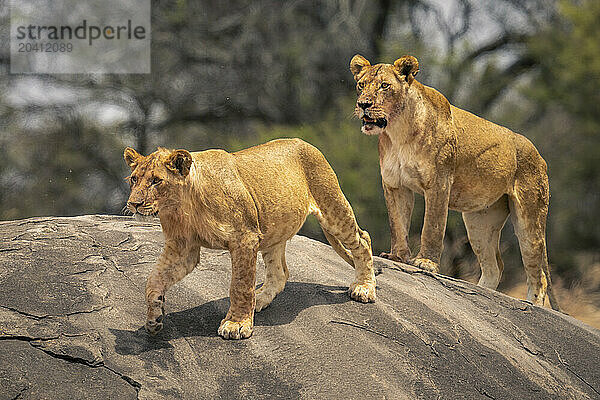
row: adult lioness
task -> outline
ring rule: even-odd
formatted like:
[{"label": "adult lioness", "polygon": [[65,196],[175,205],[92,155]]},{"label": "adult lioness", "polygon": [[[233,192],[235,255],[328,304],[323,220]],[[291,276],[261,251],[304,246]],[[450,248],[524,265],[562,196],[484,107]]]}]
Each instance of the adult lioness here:
[{"label": "adult lioness", "polygon": [[[161,148],[145,157],[130,148],[125,149],[124,157],[132,172],[130,177],[131,193],[127,205],[131,212],[146,215],[158,213],[165,238],[165,247],[146,284],[147,319],[146,328],[153,335],[162,329],[164,314],[164,293],[173,285],[194,269],[199,260],[201,247],[230,250],[232,262],[232,277],[230,289],[230,309],[218,328],[219,335],[231,339],[247,338],[252,334],[254,313],[268,306],[277,294],[283,290],[289,275],[285,260],[285,243],[296,234],[310,212],[316,216],[327,238],[341,257],[355,267],[355,280],[350,287],[350,297],[361,302],[373,302],[376,296],[370,236],[357,225],[351,206],[340,189],[336,175],[321,153],[314,147],[297,138],[273,141],[231,154],[219,149],[190,153],[185,150],[169,150]],[[256,257],[259,250],[262,254],[266,268],[265,284],[255,292]]]},{"label": "adult lioness", "polygon": [[[482,272],[478,285],[497,289],[503,268],[499,247],[500,233],[510,212],[520,246],[528,283],[528,300],[542,306],[547,292],[552,307],[558,310],[558,304],[553,295],[546,253],[545,230],[549,198],[549,191],[546,164],[531,142],[521,135],[451,105],[444,96],[434,89],[423,85],[414,79],[419,69],[417,58],[405,55],[391,64],[372,65],[363,56],[355,55],[350,62],[350,69],[357,83],[358,97],[355,113],[363,121],[362,132],[369,135],[379,134],[380,169],[391,229],[391,251],[381,255],[390,259],[410,263],[424,269],[437,272],[442,249],[448,207],[462,212],[470,242],[479,262]],[[425,197],[425,212],[420,251],[412,260],[407,242],[415,191]]]}]

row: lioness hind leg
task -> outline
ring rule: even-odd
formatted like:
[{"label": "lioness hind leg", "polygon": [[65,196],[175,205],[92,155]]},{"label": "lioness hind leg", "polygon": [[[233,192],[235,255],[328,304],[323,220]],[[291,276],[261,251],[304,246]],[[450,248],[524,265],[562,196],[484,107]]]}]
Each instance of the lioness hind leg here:
[{"label": "lioness hind leg", "polygon": [[262,287],[256,291],[256,302],[255,311],[258,312],[267,307],[272,301],[284,288],[287,280],[289,276],[289,272],[286,264],[285,255],[286,241],[261,252],[265,265],[266,270],[264,283]]},{"label": "lioness hind leg", "polygon": [[546,179],[545,186],[543,182],[528,187],[520,188],[517,182],[515,193],[510,199],[509,204],[511,212],[511,218],[519,243],[527,279],[528,289],[527,300],[537,305],[543,306],[550,277],[545,275],[548,268],[546,249],[545,231],[548,206],[548,188]]},{"label": "lioness hind leg", "polygon": [[491,206],[483,210],[475,212],[463,213],[463,219],[467,230],[467,234],[473,250],[478,260],[481,270],[481,275],[478,285],[495,290],[499,283],[503,269],[503,264],[500,257],[499,246],[501,231],[509,215],[508,201],[507,196],[503,196]]}]

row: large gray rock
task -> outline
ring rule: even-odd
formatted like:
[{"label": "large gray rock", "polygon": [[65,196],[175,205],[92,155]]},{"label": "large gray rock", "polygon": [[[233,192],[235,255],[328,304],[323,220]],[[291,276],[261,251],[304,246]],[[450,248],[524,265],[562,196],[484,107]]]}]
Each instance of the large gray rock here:
[{"label": "large gray rock", "polygon": [[345,292],[354,272],[327,245],[299,236],[288,244],[287,258],[291,276],[285,289],[268,308],[256,315],[254,336],[244,341],[224,341],[215,332],[228,307],[230,260],[226,251],[204,250],[199,267],[167,294],[165,329],[155,337],[149,337],[141,327],[145,321],[144,288],[146,278],[161,249],[163,240],[158,223],[140,223],[126,217],[87,216],[72,218],[40,218],[0,223],[0,399],[68,399],[253,398],[476,399],[600,399],[600,332],[569,317],[463,282],[377,259],[384,272],[378,278],[378,301],[372,305],[353,302]]}]

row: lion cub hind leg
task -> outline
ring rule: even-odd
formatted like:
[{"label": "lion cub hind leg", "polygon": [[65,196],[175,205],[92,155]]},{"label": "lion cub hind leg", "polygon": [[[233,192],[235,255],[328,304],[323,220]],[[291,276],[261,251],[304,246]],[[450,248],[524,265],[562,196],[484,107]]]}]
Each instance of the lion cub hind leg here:
[{"label": "lion cub hind leg", "polygon": [[289,276],[289,272],[286,264],[285,255],[286,242],[284,242],[262,251],[262,256],[265,263],[265,280],[263,286],[256,291],[256,302],[255,311],[258,312],[267,307],[272,301],[284,288],[287,280]]},{"label": "lion cub hind leg", "polygon": [[[340,242],[341,246],[334,240],[332,246],[341,257],[355,267],[355,280],[350,286],[350,294],[353,299],[363,302],[375,302],[375,294],[376,284],[372,258],[371,241],[368,233],[359,228],[352,209],[341,189],[335,173],[323,155],[314,147],[310,145],[304,145],[301,152],[302,163],[312,199],[310,210],[317,218],[321,226],[328,234],[328,241],[332,237]],[[352,258],[352,264],[348,259],[348,252],[342,251],[342,247],[350,251]]]},{"label": "lion cub hind leg", "polygon": [[250,337],[253,331],[253,324],[255,301],[255,289],[256,263],[259,239],[257,234],[253,233],[249,233],[243,236],[241,240],[233,242],[229,249],[231,255],[232,267],[232,276],[230,288],[230,307],[226,316],[221,322],[217,333],[225,339],[244,339]]},{"label": "lion cub hind leg", "polygon": [[481,270],[481,275],[478,285],[495,290],[498,286],[504,267],[500,257],[499,246],[501,231],[509,215],[507,196],[503,196],[491,206],[480,211],[474,212],[463,213],[463,218],[467,231],[468,238],[472,248],[478,260]]},{"label": "lion cub hind leg", "polygon": [[337,244],[331,245],[334,249],[342,247],[349,250],[352,256],[351,264],[355,269],[355,279],[349,288],[350,297],[355,300],[366,303],[375,301],[376,297],[376,283],[372,257],[371,240],[368,232],[360,229],[357,224],[353,213],[347,200],[345,210],[336,210],[339,212],[334,212],[324,213],[319,210],[315,214],[323,230],[328,232],[327,238],[331,241],[337,240],[341,245]]}]

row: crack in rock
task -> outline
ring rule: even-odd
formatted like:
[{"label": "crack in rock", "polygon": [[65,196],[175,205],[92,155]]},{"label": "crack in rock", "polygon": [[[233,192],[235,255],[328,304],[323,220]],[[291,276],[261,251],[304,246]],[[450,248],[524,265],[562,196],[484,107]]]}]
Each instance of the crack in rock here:
[{"label": "crack in rock", "polygon": [[372,329],[366,326],[355,323],[350,321],[338,320],[331,320],[328,322],[335,324],[344,325],[353,327],[364,330],[368,332],[372,333],[385,338],[392,341],[404,346],[405,344],[385,334]]},{"label": "crack in rock", "polygon": [[2,305],[0,307],[24,316],[28,318],[33,319],[37,321],[44,319],[51,318],[60,318],[65,317],[82,314],[88,314],[101,311],[108,308],[111,308],[111,306],[105,305],[97,308],[93,308],[90,310],[75,311],[73,312],[62,314],[52,314],[38,315],[25,312],[18,310],[18,309]]},{"label": "crack in rock", "polygon": [[92,368],[103,368],[118,376],[135,389],[136,393],[136,398],[139,398],[139,392],[142,386],[139,382],[125,374],[121,373],[114,369],[105,365],[104,360],[101,360],[97,362],[91,362],[85,359],[67,354],[56,353],[40,346],[34,342],[44,341],[58,339],[58,337],[49,339],[32,338],[27,336],[13,336],[11,337],[0,337],[0,339],[8,340],[9,339],[25,341],[30,343],[31,347],[41,351],[54,358],[63,360],[72,363],[83,365]]},{"label": "crack in rock", "polygon": [[600,395],[600,391],[588,382],[576,372],[572,370],[569,364],[563,360],[559,353],[555,349],[555,352],[560,363],[570,372],[574,375],[582,382],[595,392],[596,394]]},{"label": "crack in rock", "polygon": [[20,390],[20,391],[16,396],[11,399],[11,400],[15,400],[20,399],[25,392],[31,388],[29,387],[25,387]]}]

